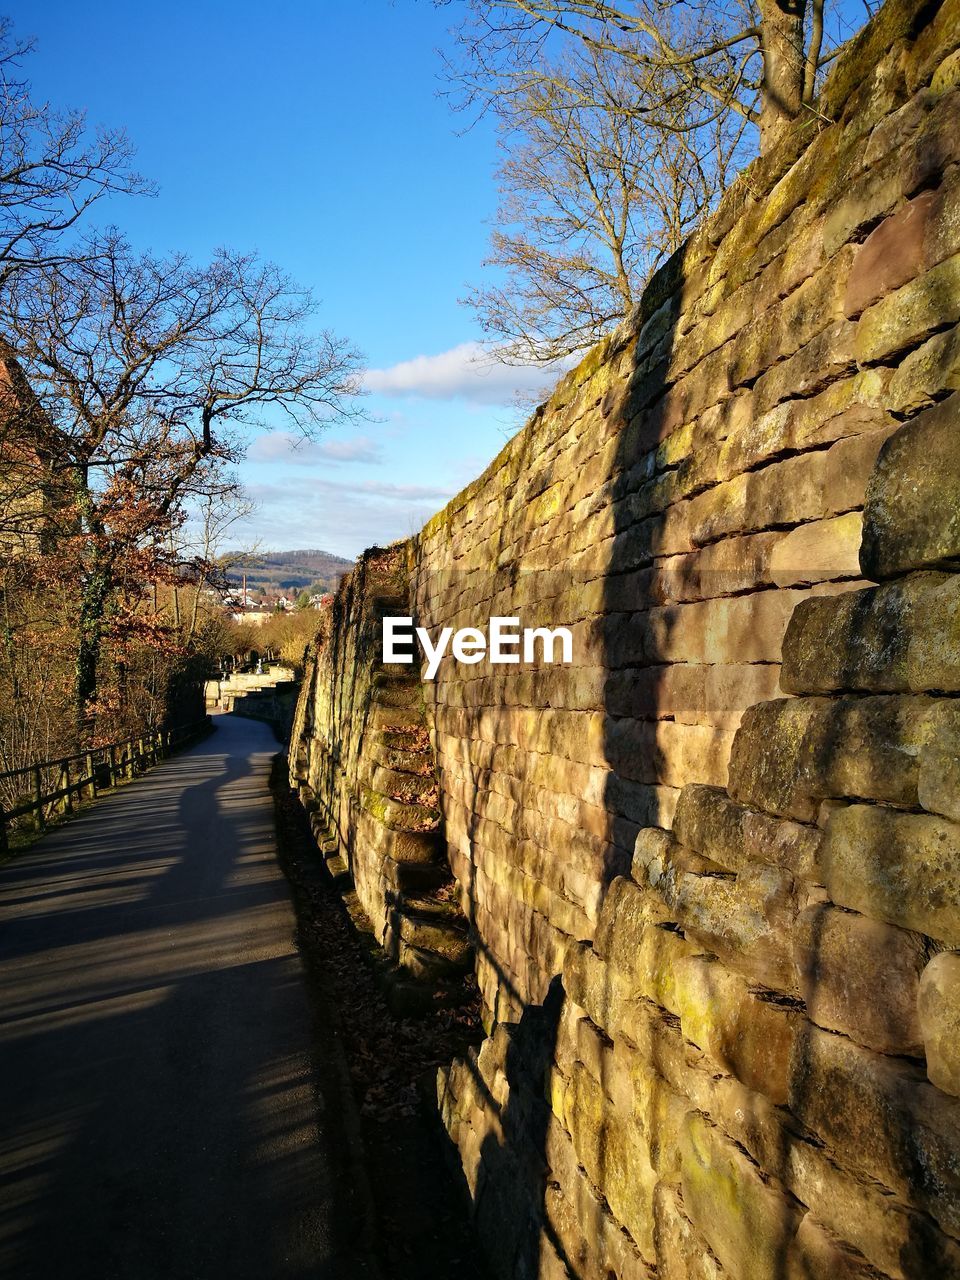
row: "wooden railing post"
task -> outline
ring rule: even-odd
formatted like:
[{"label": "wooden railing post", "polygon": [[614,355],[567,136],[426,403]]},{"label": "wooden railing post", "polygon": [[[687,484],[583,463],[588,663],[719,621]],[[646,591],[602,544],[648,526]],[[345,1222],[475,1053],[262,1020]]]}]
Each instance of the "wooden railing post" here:
[{"label": "wooden railing post", "polygon": [[125,776],[133,780],[138,770],[154,765],[179,746],[196,740],[205,721],[178,731],[160,727],[136,738],[46,762],[38,762],[0,774],[0,780],[15,780],[13,794],[17,799],[9,811],[0,806],[0,853],[9,847],[7,825],[22,818],[31,818],[38,834],[44,830],[50,817],[58,814],[72,814],[85,797],[94,799],[103,791],[116,785]]},{"label": "wooden railing post", "polygon": [[36,806],[35,824],[38,831],[42,831],[45,827],[44,800],[42,785],[42,766],[38,763],[33,766],[34,798]]}]

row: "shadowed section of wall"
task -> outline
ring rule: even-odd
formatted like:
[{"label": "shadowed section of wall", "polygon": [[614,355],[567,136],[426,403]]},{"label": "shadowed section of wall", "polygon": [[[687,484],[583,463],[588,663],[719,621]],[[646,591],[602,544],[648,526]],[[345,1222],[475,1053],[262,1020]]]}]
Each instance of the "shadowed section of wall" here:
[{"label": "shadowed section of wall", "polygon": [[396,963],[415,977],[439,982],[458,978],[472,957],[466,923],[452,891],[452,878],[445,858],[437,780],[419,679],[406,666],[382,663],[381,624],[383,616],[407,611],[408,571],[406,551],[401,547],[366,552],[353,574],[344,579],[309,654],[291,739],[291,783],[298,791],[330,869],[336,874],[347,871],[377,939]]},{"label": "shadowed section of wall", "polygon": [[439,1101],[490,1253],[510,1280],[667,1280],[960,1277],[960,711],[960,127],[960,1],[892,0],[836,62],[813,120],[745,173],[710,220],[653,280],[633,316],[584,360],[483,474],[403,548],[412,565],[411,611],[432,630],[518,615],[524,625],[572,628],[575,666],[444,665],[423,690],[436,758],[449,861],[473,936],[489,1037],[477,1055],[442,1072]]}]

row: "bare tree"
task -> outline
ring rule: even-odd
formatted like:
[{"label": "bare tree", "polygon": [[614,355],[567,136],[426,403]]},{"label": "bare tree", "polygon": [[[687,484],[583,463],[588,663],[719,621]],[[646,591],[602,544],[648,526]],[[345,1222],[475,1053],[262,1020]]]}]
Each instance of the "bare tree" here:
[{"label": "bare tree", "polygon": [[689,127],[698,127],[715,114],[735,114],[758,129],[761,151],[769,150],[795,120],[815,111],[816,74],[825,57],[824,0],[633,0],[632,4],[598,0],[465,0],[468,13],[458,32],[459,58],[451,69],[474,103],[522,91],[531,79],[541,79],[551,44],[559,37],[618,58],[636,68],[639,93],[631,106],[642,119],[667,126],[678,95],[687,99]]},{"label": "bare tree", "polygon": [[186,610],[175,609],[175,613],[180,615],[179,627],[182,645],[190,649],[203,623],[208,622],[212,601],[220,605],[230,588],[228,574],[230,567],[244,558],[245,552],[224,552],[224,540],[229,531],[253,513],[256,505],[230,476],[220,489],[210,487],[192,507],[177,539],[178,572],[186,584]]},{"label": "bare tree", "polygon": [[[590,345],[629,311],[653,270],[682,243],[698,219],[725,186],[737,163],[746,125],[742,118],[721,115],[690,128],[691,102],[682,94],[663,106],[670,118],[650,125],[635,114],[637,68],[597,48],[571,48],[558,66],[541,66],[541,74],[495,102],[504,159],[499,171],[501,199],[492,236],[492,252],[485,265],[497,268],[500,282],[473,290],[467,297],[503,361],[548,363]],[[646,72],[648,82],[660,73]]]},{"label": "bare tree", "polygon": [[[67,262],[86,252],[86,247],[69,236],[93,204],[110,193],[150,193],[153,188],[131,168],[133,149],[123,130],[90,129],[81,110],[56,111],[49,103],[36,100],[20,68],[35,48],[34,40],[18,38],[9,19],[0,17],[0,312],[9,306],[9,292],[16,279]],[[55,446],[51,425],[10,350],[0,350],[0,541],[6,550],[39,550],[51,507],[51,463]]]},{"label": "bare tree", "polygon": [[[826,24],[823,0],[626,0],[457,0],[463,16],[446,64],[458,108],[492,112],[499,126],[503,161],[498,171],[501,197],[485,266],[496,269],[491,283],[473,289],[464,300],[475,309],[497,358],[510,362],[549,362],[589,346],[629,311],[655,267],[681,245],[757,147],[767,150],[792,126],[817,119],[818,74],[857,21],[844,6],[835,6]],[[869,16],[873,0],[865,0],[863,16]]]},{"label": "bare tree", "polygon": [[15,272],[62,259],[67,250],[63,235],[78,224],[91,205],[110,192],[149,193],[153,188],[131,169],[133,148],[123,130],[89,129],[83,111],[58,112],[49,103],[36,101],[21,73],[22,62],[34,50],[34,41],[16,38],[10,20],[0,17],[0,286]]},{"label": "bare tree", "polygon": [[358,411],[359,355],[348,342],[325,329],[313,329],[314,301],[277,268],[252,256],[220,252],[211,264],[200,269],[181,256],[136,255],[121,235],[88,236],[79,252],[11,284],[4,337],[55,430],[60,502],[49,518],[57,523],[60,542],[77,556],[79,588],[76,699],[80,720],[89,720],[97,692],[97,669],[106,625],[123,625],[145,584],[178,570],[170,539],[190,499],[230,488],[229,466],[242,455],[246,427],[292,420],[306,435]]}]

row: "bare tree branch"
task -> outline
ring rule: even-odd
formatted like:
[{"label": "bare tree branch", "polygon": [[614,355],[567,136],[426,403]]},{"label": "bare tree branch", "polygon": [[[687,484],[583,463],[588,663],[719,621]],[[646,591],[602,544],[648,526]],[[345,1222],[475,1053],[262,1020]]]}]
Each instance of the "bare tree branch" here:
[{"label": "bare tree branch", "polygon": [[[446,57],[447,75],[458,86],[460,108],[497,109],[506,97],[523,95],[531,85],[549,78],[559,50],[575,44],[633,67],[637,95],[631,107],[663,128],[678,95],[688,102],[686,128],[696,128],[714,114],[737,115],[759,129],[761,150],[769,149],[789,126],[812,106],[825,46],[846,38],[839,6],[827,40],[822,0],[638,0],[627,3],[591,0],[456,0],[465,17],[456,29],[454,52]],[[455,0],[434,0],[441,5]]]},{"label": "bare tree branch", "polygon": [[[501,198],[486,265],[496,269],[501,280],[473,291],[466,297],[504,360],[549,363],[591,344],[630,310],[651,272],[680,245],[736,167],[745,124],[739,117],[715,115],[696,125],[689,117],[702,115],[702,104],[656,89],[670,118],[660,127],[640,118],[631,107],[638,94],[637,68],[593,47],[572,47],[559,64],[541,64],[542,74],[522,92],[512,93],[496,104],[504,159],[499,170]],[[643,71],[646,86],[661,73]]]},{"label": "bare tree branch", "polygon": [[9,18],[0,19],[0,284],[16,271],[60,260],[69,252],[63,234],[76,227],[93,204],[106,194],[116,192],[150,194],[154,188],[130,168],[134,150],[123,130],[89,129],[83,111],[56,112],[48,103],[35,101],[19,70],[23,61],[34,50],[33,42],[16,39]]},{"label": "bare tree branch", "polygon": [[52,430],[51,470],[59,497],[47,516],[60,537],[76,540],[82,601],[76,698],[82,714],[95,696],[97,659],[109,600],[133,600],[142,587],[145,559],[166,565],[170,538],[191,499],[227,495],[237,486],[228,469],[242,454],[248,426],[269,428],[290,419],[308,436],[334,421],[359,414],[360,356],[350,344],[327,329],[314,329],[315,302],[275,267],[252,256],[221,251],[207,267],[196,267],[180,254],[162,258],[136,254],[117,232],[86,236],[74,255],[8,281],[1,337],[23,372]]}]

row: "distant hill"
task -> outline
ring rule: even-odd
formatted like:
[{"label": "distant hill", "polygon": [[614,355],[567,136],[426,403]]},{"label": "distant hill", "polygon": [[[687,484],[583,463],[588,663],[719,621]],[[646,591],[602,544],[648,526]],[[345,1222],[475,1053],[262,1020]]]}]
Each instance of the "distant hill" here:
[{"label": "distant hill", "polygon": [[283,552],[263,552],[232,568],[228,575],[230,581],[240,584],[245,572],[248,591],[253,593],[264,592],[271,593],[299,591],[306,587],[316,586],[323,591],[334,590],[343,574],[353,568],[353,561],[317,549],[308,549]]}]

